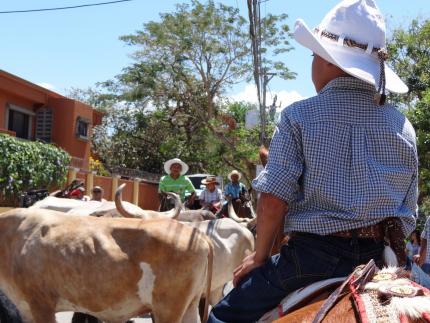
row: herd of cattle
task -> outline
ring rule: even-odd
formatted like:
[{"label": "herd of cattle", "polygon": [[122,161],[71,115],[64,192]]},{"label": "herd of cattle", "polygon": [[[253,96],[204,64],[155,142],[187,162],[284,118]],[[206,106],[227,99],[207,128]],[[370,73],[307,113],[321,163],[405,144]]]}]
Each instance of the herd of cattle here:
[{"label": "herd of cattle", "polygon": [[148,211],[121,200],[122,185],[116,193],[115,202],[89,202],[49,197],[26,209],[14,209],[0,215],[0,288],[16,306],[24,322],[55,323],[55,312],[72,311],[88,313],[106,322],[121,322],[150,312],[156,323],[191,322],[200,322],[198,305],[201,298],[205,299],[204,321],[207,317],[208,305],[217,303],[221,299],[224,285],[233,279],[233,271],[254,248],[254,238],[251,230],[255,225],[256,219],[239,219],[230,205],[229,209],[231,218],[215,219],[212,213],[205,211],[184,211],[179,198],[174,193],[175,208],[165,212]]}]

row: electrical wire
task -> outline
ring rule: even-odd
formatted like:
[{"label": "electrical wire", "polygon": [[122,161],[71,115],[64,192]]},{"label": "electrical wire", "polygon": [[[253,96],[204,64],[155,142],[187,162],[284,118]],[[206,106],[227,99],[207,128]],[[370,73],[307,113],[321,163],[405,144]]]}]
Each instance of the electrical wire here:
[{"label": "electrical wire", "polygon": [[23,13],[37,12],[50,11],[63,10],[80,8],[87,7],[97,6],[113,4],[117,3],[135,1],[133,0],[115,0],[117,1],[112,1],[96,3],[87,4],[71,6],[62,7],[48,8],[35,9],[21,10],[4,11],[0,11],[0,14],[4,14]]}]

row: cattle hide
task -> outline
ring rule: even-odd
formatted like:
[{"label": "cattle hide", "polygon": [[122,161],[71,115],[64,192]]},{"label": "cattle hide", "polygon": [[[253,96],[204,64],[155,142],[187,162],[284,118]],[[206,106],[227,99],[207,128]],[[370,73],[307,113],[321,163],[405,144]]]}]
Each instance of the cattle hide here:
[{"label": "cattle hide", "polygon": [[17,307],[25,322],[55,323],[55,312],[68,311],[84,312],[110,322],[123,322],[128,319],[151,311],[157,323],[162,322],[166,323],[186,321],[190,322],[199,321],[197,305],[202,293],[208,293],[210,289],[212,254],[212,244],[206,236],[193,228],[170,219],[156,220],[122,219],[71,216],[61,212],[39,209],[14,209],[0,215],[0,288]]}]

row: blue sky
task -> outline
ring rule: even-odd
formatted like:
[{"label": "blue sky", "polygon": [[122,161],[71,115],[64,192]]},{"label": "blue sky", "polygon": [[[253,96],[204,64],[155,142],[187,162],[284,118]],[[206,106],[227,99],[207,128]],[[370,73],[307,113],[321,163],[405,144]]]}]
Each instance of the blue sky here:
[{"label": "blue sky", "polygon": [[[142,24],[151,20],[158,20],[160,12],[173,11],[176,3],[188,1],[166,0],[151,1],[147,0],[133,0],[135,1],[103,6],[62,11],[19,14],[0,14],[0,32],[2,43],[0,54],[0,68],[37,84],[43,84],[60,93],[64,93],[66,89],[73,87],[85,88],[93,85],[97,82],[112,78],[131,62],[128,55],[134,50],[124,45],[118,38],[122,35],[129,34],[141,28]],[[288,102],[289,96],[294,97],[300,96],[307,97],[315,93],[310,78],[311,53],[293,41],[294,50],[285,56],[285,60],[288,66],[299,75],[296,80],[286,81],[274,79],[270,85],[271,91],[282,94],[283,102]],[[291,28],[297,18],[303,18],[311,28],[317,25],[323,17],[338,1],[334,0],[270,0],[262,4],[262,13],[286,13],[290,16],[288,22]],[[376,2],[387,19],[387,30],[400,26],[407,26],[412,19],[418,17],[430,17],[430,0],[377,0]],[[95,2],[99,0],[2,0],[0,6],[0,11],[29,9],[76,5]],[[239,84],[230,90],[231,95],[238,98],[247,97],[252,89],[244,84]],[[222,0],[223,3],[240,8],[243,16],[247,16],[246,0]]]}]

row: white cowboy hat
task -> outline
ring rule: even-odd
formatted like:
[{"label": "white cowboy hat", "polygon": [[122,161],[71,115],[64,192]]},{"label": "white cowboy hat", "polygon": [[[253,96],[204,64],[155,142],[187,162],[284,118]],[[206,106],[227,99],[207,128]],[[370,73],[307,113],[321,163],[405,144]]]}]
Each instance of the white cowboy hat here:
[{"label": "white cowboy hat", "polygon": [[231,182],[231,176],[234,175],[238,175],[238,178],[240,181],[241,177],[241,173],[236,170],[234,170],[228,174],[228,178]]},{"label": "white cowboy hat", "polygon": [[180,164],[182,168],[180,174],[183,175],[187,173],[189,168],[189,166],[184,162],[178,158],[174,158],[169,160],[164,163],[164,169],[167,174],[170,174],[170,169],[173,164]]},{"label": "white cowboy hat", "polygon": [[378,51],[385,48],[385,23],[382,14],[373,0],[344,0],[332,9],[324,18],[318,27],[312,32],[302,19],[298,19],[295,24],[294,38],[299,43],[327,61],[337,66],[350,75],[373,85],[379,90],[379,83],[384,67],[381,74],[381,61],[385,66],[385,88],[391,92],[406,93],[408,88],[402,80],[384,63],[384,59],[378,58]]}]

